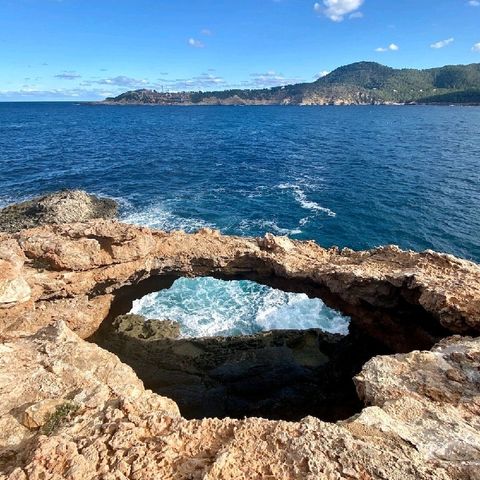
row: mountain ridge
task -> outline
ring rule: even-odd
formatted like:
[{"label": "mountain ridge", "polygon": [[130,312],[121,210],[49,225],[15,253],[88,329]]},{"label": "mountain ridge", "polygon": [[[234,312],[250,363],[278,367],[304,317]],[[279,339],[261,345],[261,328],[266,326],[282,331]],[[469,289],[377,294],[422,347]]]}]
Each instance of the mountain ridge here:
[{"label": "mountain ridge", "polygon": [[132,104],[165,105],[352,105],[407,104],[423,103],[430,104],[457,104],[480,105],[480,63],[464,65],[449,65],[421,70],[409,68],[397,69],[374,62],[362,61],[340,67],[311,83],[301,83],[261,89],[234,89],[203,92],[159,92],[155,90],[144,89],[128,91],[115,97],[107,97],[101,104],[127,105]]}]

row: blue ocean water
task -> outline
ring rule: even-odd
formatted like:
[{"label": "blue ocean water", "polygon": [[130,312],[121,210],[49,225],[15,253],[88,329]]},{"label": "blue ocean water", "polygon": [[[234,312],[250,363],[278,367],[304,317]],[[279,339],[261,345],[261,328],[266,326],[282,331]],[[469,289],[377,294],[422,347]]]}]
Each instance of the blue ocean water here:
[{"label": "blue ocean water", "polygon": [[414,250],[433,249],[480,262],[480,107],[405,107],[202,107],[90,106],[71,103],[0,103],[0,206],[61,188],[79,188],[118,199],[122,206],[122,219],[167,230],[180,228],[191,231],[203,226],[212,226],[228,234],[261,235],[268,231],[301,239],[313,239],[324,246],[338,245],[361,249],[392,243]]},{"label": "blue ocean water", "polygon": [[179,228],[191,230],[207,224],[231,234],[258,235],[268,231],[301,239],[314,239],[324,246],[334,245],[365,248],[391,243],[417,250],[429,248],[480,261],[480,107],[197,107],[116,107],[88,106],[69,103],[0,103],[0,202],[5,204],[53,190],[76,187],[122,200],[124,219],[168,229]]}]

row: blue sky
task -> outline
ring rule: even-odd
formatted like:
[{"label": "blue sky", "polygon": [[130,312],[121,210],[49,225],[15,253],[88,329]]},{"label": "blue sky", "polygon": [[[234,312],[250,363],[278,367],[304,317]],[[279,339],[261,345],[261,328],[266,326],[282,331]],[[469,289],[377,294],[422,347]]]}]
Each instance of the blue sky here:
[{"label": "blue sky", "polygon": [[480,0],[317,0],[198,0],[0,0],[0,100],[74,100],[97,99],[135,88],[153,88],[169,90],[207,90],[237,87],[247,88],[266,87],[301,81],[312,81],[320,75],[342,65],[363,60],[377,61],[390,66],[425,68],[450,64],[480,62]]}]

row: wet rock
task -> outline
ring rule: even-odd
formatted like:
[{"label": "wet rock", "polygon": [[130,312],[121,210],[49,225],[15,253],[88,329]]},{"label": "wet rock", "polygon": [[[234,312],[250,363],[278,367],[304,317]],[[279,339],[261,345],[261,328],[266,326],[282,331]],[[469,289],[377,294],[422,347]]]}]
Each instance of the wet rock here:
[{"label": "wet rock", "polygon": [[180,325],[176,321],[166,320],[148,319],[140,315],[130,314],[126,314],[116,318],[113,324],[113,328],[117,334],[123,335],[127,337],[151,341],[167,338],[177,338],[180,334]]},{"label": "wet rock", "polygon": [[0,210],[0,231],[10,232],[10,233],[47,224],[56,224],[80,222],[100,218],[107,219],[116,218],[118,211],[118,205],[114,200],[96,197],[80,190],[68,190],[51,194],[20,203],[8,206]]}]

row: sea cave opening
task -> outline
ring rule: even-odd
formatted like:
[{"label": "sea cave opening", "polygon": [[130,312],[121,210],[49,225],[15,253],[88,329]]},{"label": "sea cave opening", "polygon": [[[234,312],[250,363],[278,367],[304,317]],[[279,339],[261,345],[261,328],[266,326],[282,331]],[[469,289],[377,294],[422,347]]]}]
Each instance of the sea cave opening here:
[{"label": "sea cave opening", "polygon": [[436,336],[417,325],[428,322],[421,311],[407,301],[397,302],[395,319],[388,310],[371,309],[366,305],[350,306],[323,288],[308,282],[287,280],[275,277],[263,278],[243,275],[237,278],[209,277],[188,278],[177,275],[155,276],[117,290],[109,316],[91,340],[115,354],[134,369],[147,388],[176,401],[183,416],[188,419],[212,417],[225,418],[259,417],[295,421],[309,415],[328,421],[339,421],[358,413],[363,406],[356,392],[353,378],[370,358],[377,355],[395,353],[433,344]]}]

